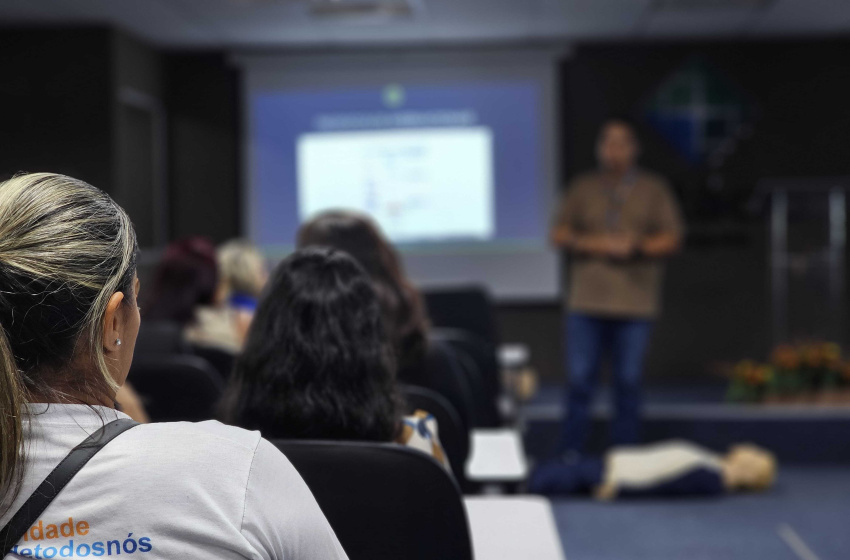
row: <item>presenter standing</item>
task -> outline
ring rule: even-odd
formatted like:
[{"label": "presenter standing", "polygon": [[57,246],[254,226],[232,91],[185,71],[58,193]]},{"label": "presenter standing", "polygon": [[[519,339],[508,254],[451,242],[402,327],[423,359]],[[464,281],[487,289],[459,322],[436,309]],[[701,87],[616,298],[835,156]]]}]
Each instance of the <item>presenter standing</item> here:
[{"label": "presenter standing", "polygon": [[664,259],[680,250],[683,231],[681,212],[664,179],[636,167],[639,145],[634,127],[625,119],[608,119],[601,128],[596,147],[599,170],[576,177],[565,193],[551,232],[551,241],[570,256],[570,264],[566,298],[566,360],[569,382],[566,400],[568,408],[563,428],[561,451],[582,453],[590,427],[590,409],[602,360],[609,356],[612,368],[616,415],[611,428],[612,443],[621,445],[637,443],[640,437],[641,381],[644,358],[655,318],[659,311]]}]

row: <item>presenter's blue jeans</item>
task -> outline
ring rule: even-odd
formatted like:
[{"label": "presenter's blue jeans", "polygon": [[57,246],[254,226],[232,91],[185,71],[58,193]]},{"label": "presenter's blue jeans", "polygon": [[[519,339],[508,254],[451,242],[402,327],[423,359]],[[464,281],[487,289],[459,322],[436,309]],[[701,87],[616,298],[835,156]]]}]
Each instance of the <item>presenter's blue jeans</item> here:
[{"label": "presenter's blue jeans", "polygon": [[597,384],[601,362],[606,355],[610,356],[614,388],[614,408],[616,413],[611,428],[611,442],[616,445],[639,443],[640,438],[641,382],[644,358],[652,332],[653,321],[647,319],[611,318],[593,316],[577,313],[569,313],[566,318],[567,335],[566,362],[569,375],[569,386],[566,394],[567,414],[564,421],[561,445],[561,451],[582,452],[588,437],[591,426],[591,407]]}]

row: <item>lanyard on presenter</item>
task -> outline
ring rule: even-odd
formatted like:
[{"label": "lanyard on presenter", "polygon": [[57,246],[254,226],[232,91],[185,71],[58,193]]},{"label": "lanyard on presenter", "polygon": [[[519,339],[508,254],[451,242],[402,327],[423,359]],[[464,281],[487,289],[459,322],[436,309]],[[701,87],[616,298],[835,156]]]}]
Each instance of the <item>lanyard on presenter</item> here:
[{"label": "lanyard on presenter", "polygon": [[614,231],[620,223],[623,208],[628,197],[636,183],[636,172],[632,169],[623,176],[622,180],[615,184],[608,185],[608,202],[606,214],[606,231]]}]

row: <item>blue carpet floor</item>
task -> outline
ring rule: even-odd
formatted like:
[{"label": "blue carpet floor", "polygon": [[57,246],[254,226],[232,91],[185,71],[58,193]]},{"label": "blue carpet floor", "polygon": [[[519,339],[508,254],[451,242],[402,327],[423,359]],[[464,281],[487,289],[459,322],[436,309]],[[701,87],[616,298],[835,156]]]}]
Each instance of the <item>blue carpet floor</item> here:
[{"label": "blue carpet floor", "polygon": [[652,500],[599,503],[589,499],[553,500],[553,507],[567,560],[801,560],[807,557],[796,552],[779,536],[781,532],[798,536],[818,560],[850,559],[850,466],[843,466],[787,467],[782,469],[777,487],[768,493],[759,495],[738,495],[710,500]]}]

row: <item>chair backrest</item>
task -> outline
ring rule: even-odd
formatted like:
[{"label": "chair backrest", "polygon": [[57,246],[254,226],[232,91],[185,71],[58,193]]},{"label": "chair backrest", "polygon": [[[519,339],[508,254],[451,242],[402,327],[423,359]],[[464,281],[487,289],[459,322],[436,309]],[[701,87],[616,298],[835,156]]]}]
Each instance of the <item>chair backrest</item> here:
[{"label": "chair backrest", "polygon": [[[431,337],[451,347],[457,354],[464,371],[468,376],[474,400],[475,412],[474,411],[475,427],[497,427],[502,425],[502,420],[497,403],[503,392],[502,388],[501,371],[496,353],[496,348],[475,334],[459,329],[440,328],[432,330]],[[472,361],[471,366],[466,363]]]},{"label": "chair backrest", "polygon": [[469,431],[464,426],[459,415],[450,402],[441,395],[432,390],[426,388],[408,385],[400,385],[399,389],[404,397],[410,412],[417,410],[422,410],[431,414],[436,419],[438,430],[438,437],[450,463],[456,479],[461,480],[465,475],[465,466],[469,454],[470,444]]},{"label": "chair backrest", "polygon": [[437,559],[472,560],[471,540],[464,506],[456,485],[449,474],[432,458],[418,451],[395,444],[356,442],[276,440],[274,444],[284,453],[306,482],[340,541],[350,560],[433,560]]},{"label": "chair backrest", "polygon": [[191,353],[200,357],[207,361],[221,376],[225,381],[230,378],[234,368],[236,359],[236,355],[226,350],[209,346],[193,344],[189,346]]},{"label": "chair backrest", "polygon": [[471,285],[447,289],[436,289],[424,291],[423,294],[431,324],[436,327],[453,328],[461,329],[475,334],[494,347],[498,347],[499,339],[495,307],[486,288],[476,285]]},{"label": "chair backrest", "polygon": [[198,421],[212,419],[215,415],[215,407],[223,394],[224,383],[221,377],[212,366],[200,357],[189,355],[149,355],[135,358],[128,378],[139,395],[152,421]]},{"label": "chair backrest", "polygon": [[427,388],[443,396],[456,409],[466,432],[473,424],[474,398],[472,394],[472,388],[452,348],[443,342],[430,340],[424,357],[420,363],[406,367],[398,372],[398,380],[402,383]]},{"label": "chair backrest", "polygon": [[188,352],[188,347],[184,339],[182,327],[176,323],[164,321],[143,321],[140,327],[135,347],[135,356],[142,356],[172,354],[180,354]]}]

